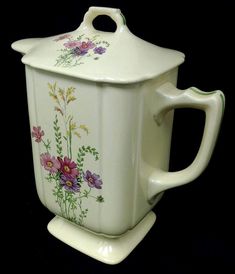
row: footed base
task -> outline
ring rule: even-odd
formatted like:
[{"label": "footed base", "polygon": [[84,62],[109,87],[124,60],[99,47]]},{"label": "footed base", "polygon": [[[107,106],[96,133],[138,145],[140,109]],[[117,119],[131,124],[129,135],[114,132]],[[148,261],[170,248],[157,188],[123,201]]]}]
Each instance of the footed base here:
[{"label": "footed base", "polygon": [[142,240],[153,225],[156,219],[155,213],[151,211],[132,229],[123,234],[119,236],[114,238],[102,235],[96,234],[91,231],[85,230],[70,222],[65,219],[58,216],[54,217],[48,224],[48,229],[51,234],[60,240],[81,252],[100,261],[104,263],[111,264],[116,264],[120,262],[126,258],[131,252]]}]

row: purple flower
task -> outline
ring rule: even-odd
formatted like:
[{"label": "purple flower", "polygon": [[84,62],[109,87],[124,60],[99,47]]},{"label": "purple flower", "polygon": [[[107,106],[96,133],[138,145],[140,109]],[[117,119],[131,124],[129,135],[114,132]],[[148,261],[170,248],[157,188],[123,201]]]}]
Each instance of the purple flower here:
[{"label": "purple flower", "polygon": [[60,178],[60,185],[66,190],[70,192],[79,192],[80,190],[80,185],[78,183],[76,178],[70,176],[66,176],[62,174]]},{"label": "purple flower", "polygon": [[45,153],[40,155],[40,160],[41,164],[45,169],[51,173],[56,173],[60,168],[60,163],[54,156],[50,157],[52,156],[48,153]]},{"label": "purple flower", "polygon": [[102,55],[100,54],[102,54],[106,52],[106,48],[99,46],[101,47],[99,47],[94,48],[93,52],[94,50],[94,53]]},{"label": "purple flower", "polygon": [[40,129],[42,128],[39,126],[37,127],[33,126],[32,137],[34,137],[36,142],[40,143],[42,140],[43,135],[44,137],[44,131]]},{"label": "purple flower", "polygon": [[94,188],[94,187],[98,189],[99,189],[103,188],[101,186],[103,183],[101,179],[100,180],[100,176],[94,173],[92,174],[88,169],[85,174],[83,176],[84,180],[87,182],[89,187]]},{"label": "purple flower", "polygon": [[77,47],[73,49],[72,48],[72,53],[76,56],[85,56],[83,55],[87,54],[88,51],[86,50],[82,50],[78,47]]}]

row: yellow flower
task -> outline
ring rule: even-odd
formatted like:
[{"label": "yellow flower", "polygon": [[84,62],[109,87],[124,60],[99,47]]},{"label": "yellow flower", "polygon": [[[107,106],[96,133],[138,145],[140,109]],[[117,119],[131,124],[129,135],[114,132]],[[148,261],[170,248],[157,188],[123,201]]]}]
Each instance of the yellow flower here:
[{"label": "yellow flower", "polygon": [[77,131],[73,133],[75,134],[78,138],[81,138],[81,136]]},{"label": "yellow flower", "polygon": [[56,105],[54,109],[56,109],[54,110],[60,112],[63,117],[63,111],[58,107]]},{"label": "yellow flower", "polygon": [[68,88],[67,89],[66,94],[66,98],[67,98],[71,95],[73,95],[71,94],[75,92],[75,88],[74,87],[70,87]]},{"label": "yellow flower", "polygon": [[71,122],[69,126],[71,131],[75,130],[77,127],[76,123],[74,121],[72,124]]},{"label": "yellow flower", "polygon": [[76,100],[76,97],[72,96],[69,96],[68,99],[67,103],[71,103],[69,102]]},{"label": "yellow flower", "polygon": [[83,130],[88,134],[89,134],[89,130],[87,126],[83,124],[78,127]]},{"label": "yellow flower", "polygon": [[63,101],[65,101],[65,99],[64,95],[65,91],[63,89],[59,88],[58,93]]}]

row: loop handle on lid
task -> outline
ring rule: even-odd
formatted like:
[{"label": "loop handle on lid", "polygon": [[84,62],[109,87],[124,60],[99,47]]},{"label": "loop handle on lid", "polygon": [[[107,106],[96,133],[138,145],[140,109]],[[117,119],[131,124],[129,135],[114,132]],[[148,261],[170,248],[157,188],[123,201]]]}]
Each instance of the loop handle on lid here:
[{"label": "loop handle on lid", "polygon": [[112,19],[113,19],[117,26],[116,32],[121,30],[120,29],[126,24],[125,18],[121,12],[120,9],[103,7],[90,7],[88,11],[85,13],[83,21],[83,24],[85,28],[95,30],[92,24],[92,22],[96,17],[100,15],[104,15],[108,16]]}]

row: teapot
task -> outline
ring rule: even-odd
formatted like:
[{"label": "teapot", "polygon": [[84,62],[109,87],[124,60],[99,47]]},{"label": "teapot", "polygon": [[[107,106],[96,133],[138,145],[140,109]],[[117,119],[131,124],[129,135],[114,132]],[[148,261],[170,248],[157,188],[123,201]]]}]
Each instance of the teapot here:
[{"label": "teapot", "polygon": [[[117,264],[127,257],[150,230],[157,218],[152,210],[162,197],[165,190],[192,182],[204,171],[211,157],[217,138],[225,106],[224,94],[220,90],[205,92],[193,87],[183,90],[177,88],[177,76],[179,65],[184,62],[184,53],[156,46],[137,37],[127,28],[125,17],[118,8],[90,7],[81,24],[76,30],[53,37],[24,39],[13,43],[11,48],[23,54],[22,61],[25,65],[26,72],[27,94],[31,132],[35,179],[38,196],[42,204],[56,216],[48,223],[48,229],[51,234],[72,247],[98,260],[108,264]],[[194,161],[185,169],[169,173],[169,161],[174,109],[186,107],[204,111],[206,116],[204,131],[200,147]],[[107,32],[96,30],[91,22],[99,15],[109,16],[116,24],[116,32]]]}]

